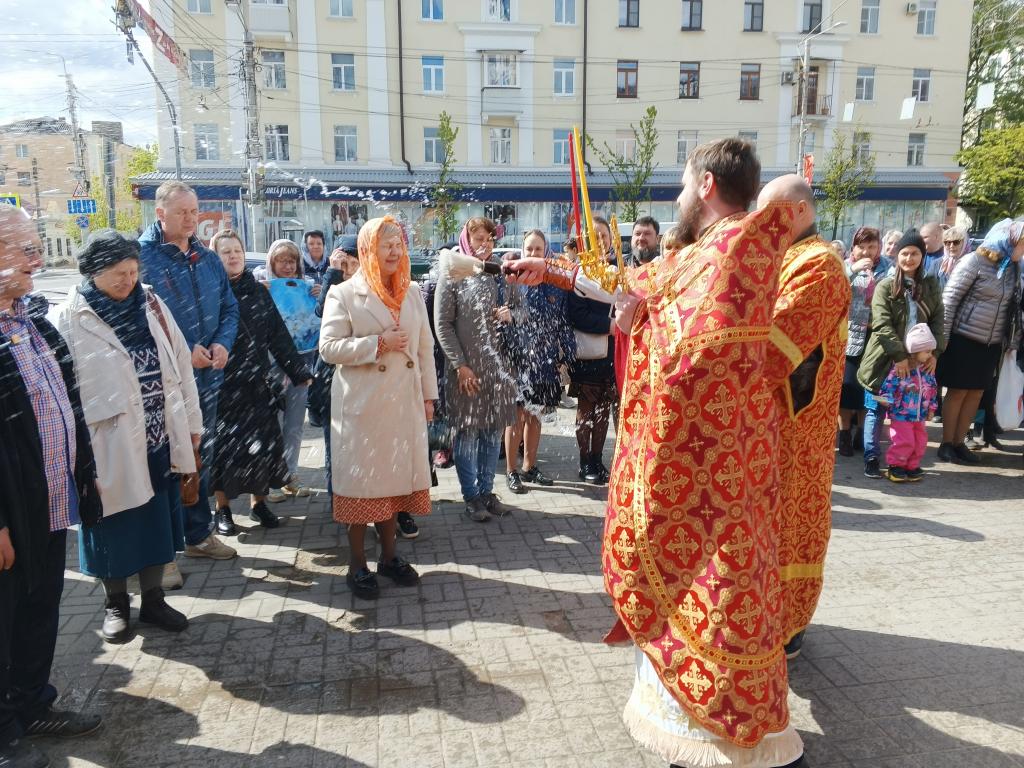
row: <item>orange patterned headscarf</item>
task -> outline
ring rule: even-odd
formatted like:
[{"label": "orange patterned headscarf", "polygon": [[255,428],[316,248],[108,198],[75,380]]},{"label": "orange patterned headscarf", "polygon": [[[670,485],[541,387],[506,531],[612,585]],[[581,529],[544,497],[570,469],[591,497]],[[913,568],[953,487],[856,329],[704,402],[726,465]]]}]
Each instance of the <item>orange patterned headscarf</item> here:
[{"label": "orange patterned headscarf", "polygon": [[[372,291],[393,312],[399,312],[405,296],[411,282],[411,266],[403,231],[399,222],[392,215],[368,220],[361,228],[358,235],[358,253],[360,269]],[[402,235],[403,253],[398,268],[385,285],[380,269],[377,252],[380,239],[391,228]]]}]

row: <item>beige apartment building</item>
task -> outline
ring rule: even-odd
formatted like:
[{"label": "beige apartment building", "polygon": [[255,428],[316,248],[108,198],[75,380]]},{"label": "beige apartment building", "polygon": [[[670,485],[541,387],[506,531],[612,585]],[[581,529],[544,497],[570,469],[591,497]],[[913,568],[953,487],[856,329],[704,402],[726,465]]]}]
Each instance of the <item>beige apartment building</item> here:
[{"label": "beige apartment building", "polygon": [[[257,241],[317,228],[341,234],[385,210],[403,217],[422,247],[434,244],[429,192],[442,152],[437,135],[438,115],[445,109],[458,129],[454,155],[467,200],[461,215],[486,214],[501,222],[510,240],[528,228],[541,227],[558,243],[564,236],[569,202],[568,131],[578,125],[597,142],[627,154],[634,150],[632,127],[652,104],[658,111],[657,169],[650,183],[650,212],[659,220],[675,219],[673,205],[687,153],[699,143],[724,136],[742,136],[756,143],[766,179],[798,168],[803,41],[810,37],[804,150],[817,159],[818,178],[836,131],[876,163],[876,178],[841,227],[844,237],[861,224],[900,228],[953,215],[949,192],[955,184],[972,7],[967,0],[372,0],[172,0],[151,4],[155,18],[188,54],[187,71],[158,60],[158,72],[177,105],[186,178],[198,186],[209,227],[247,220],[244,182],[246,119],[239,75],[245,26],[254,36],[257,60],[258,114],[266,203]],[[148,199],[173,166],[171,129],[161,102],[161,172],[140,181],[140,196]],[[594,206],[609,211],[610,176],[588,152]]]},{"label": "beige apartment building", "polygon": [[[80,183],[75,174],[76,162],[72,126],[63,118],[44,117],[19,121],[0,126],[0,197],[17,203],[38,221],[47,264],[71,261],[79,222],[77,216],[68,212],[68,201],[78,198],[105,198],[106,191],[103,187],[90,189]],[[111,151],[115,178],[124,179],[134,148],[124,144],[121,123],[96,121],[92,125],[92,130],[81,130],[85,159],[84,176],[88,179],[104,180],[107,153]],[[114,204],[135,205],[134,200],[121,194]]]}]

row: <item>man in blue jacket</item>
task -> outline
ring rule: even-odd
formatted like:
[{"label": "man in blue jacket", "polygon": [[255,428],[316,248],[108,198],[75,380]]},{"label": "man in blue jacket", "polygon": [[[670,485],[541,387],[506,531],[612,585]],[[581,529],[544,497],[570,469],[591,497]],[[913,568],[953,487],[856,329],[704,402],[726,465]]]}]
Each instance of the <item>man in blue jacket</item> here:
[{"label": "man in blue jacket", "polygon": [[[236,336],[239,319],[239,310],[226,274],[217,255],[202,245],[195,233],[198,221],[198,201],[195,192],[183,182],[173,181],[161,184],[156,193],[156,221],[141,237],[141,277],[167,304],[192,351],[192,362],[201,401],[204,429],[201,451],[202,465],[198,503],[185,509],[186,556],[228,560],[238,553],[214,536],[209,503],[208,468],[212,462],[219,388],[223,380],[223,371]],[[230,518],[217,520],[217,531],[223,535],[233,535],[236,531]],[[181,578],[175,574],[168,574],[169,581]]]}]

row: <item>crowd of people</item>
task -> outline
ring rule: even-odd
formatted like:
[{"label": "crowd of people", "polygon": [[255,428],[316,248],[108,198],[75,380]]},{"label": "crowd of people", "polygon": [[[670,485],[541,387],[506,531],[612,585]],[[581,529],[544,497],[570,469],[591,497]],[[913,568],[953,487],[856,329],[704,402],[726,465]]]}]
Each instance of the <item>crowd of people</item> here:
[{"label": "crowd of people", "polygon": [[[759,166],[743,142],[724,143],[702,153],[703,177],[688,164],[679,225],[664,234],[651,216],[635,221],[627,266],[635,289],[612,295],[589,283],[574,257],[581,245],[572,239],[558,256],[541,229],[524,233],[520,251],[502,261],[493,253],[497,224],[479,216],[466,221],[453,251],[502,268],[458,277],[438,267],[419,287],[412,283],[406,233],[394,217],[374,218],[338,236],[329,255],[322,231],[271,244],[264,267],[247,268],[243,240],[234,230],[219,231],[207,246],[195,236],[199,201],[182,182],[167,182],[156,193],[156,221],[137,241],[107,229],[92,234],[77,255],[83,282],[69,293],[53,326],[30,290],[42,253],[32,222],[16,208],[0,208],[0,444],[4,445],[0,491],[10,501],[0,513],[0,759],[19,767],[45,764],[27,734],[80,735],[99,727],[99,717],[53,710],[56,693],[49,681],[63,578],[66,531],[77,524],[81,571],[103,583],[103,640],[121,644],[133,636],[128,578],[137,575],[140,586],[138,621],[180,633],[189,620],[165,601],[165,590],[182,586],[176,556],[230,560],[238,553],[223,540],[237,534],[231,503],[247,494],[249,519],[270,530],[281,524],[269,504],[311,493],[299,480],[299,456],[306,422],[323,429],[326,482],[334,520],[345,527],[350,557],[347,583],[357,598],[376,599],[381,576],[403,587],[418,584],[417,570],[398,553],[397,538],[419,535],[415,518],[429,513],[436,470],[454,464],[468,521],[482,523],[514,511],[493,489],[503,450],[505,487],[514,496],[558,480],[539,466],[542,420],[560,406],[575,405],[580,481],[609,488],[617,503],[640,492],[631,482],[646,483],[649,496],[680,504],[673,450],[653,451],[667,471],[636,480],[632,466],[642,434],[668,446],[668,424],[685,434],[698,464],[715,452],[701,447],[712,438],[745,454],[750,507],[782,466],[782,498],[809,498],[831,486],[831,461],[820,462],[821,451],[849,456],[862,449],[867,477],[881,477],[882,425],[891,421],[886,476],[894,482],[921,480],[927,421],[942,407],[941,461],[979,462],[965,440],[992,390],[1001,353],[1020,344],[1021,223],[1002,222],[970,253],[964,230],[932,224],[902,233],[862,227],[854,235],[849,255],[817,237],[812,193],[797,177],[784,177],[763,190],[749,230],[769,220],[788,231],[770,352],[707,362],[712,376],[760,364],[766,374],[710,393],[686,380],[700,367],[700,345],[686,355],[657,358],[663,374],[646,385],[643,366],[656,364],[652,345],[675,337],[690,319],[676,318],[675,336],[636,331],[666,321],[647,292],[677,290],[654,276],[683,270],[720,223],[739,221],[757,194]],[[795,654],[817,598],[827,536],[817,512],[813,524],[779,534],[780,562],[817,547],[814,564],[798,563],[803,582],[785,629],[786,651]],[[788,438],[810,452],[772,460],[776,437],[764,434],[758,385],[794,425]],[[620,520],[606,530],[605,565],[609,590],[636,550],[636,532]],[[637,687],[690,717],[684,693],[667,689],[649,657],[638,651]],[[656,388],[688,387],[723,424],[690,432],[698,416]],[[635,703],[633,734],[673,760],[687,751],[656,746],[665,734],[640,723],[658,718]],[[754,303],[729,309],[699,334],[745,322],[766,324]],[[730,296],[763,296],[764,269],[735,278]],[[771,753],[797,766],[800,740],[781,726]],[[614,235],[606,219],[593,218],[602,258],[615,269]],[[637,605],[615,605],[632,638],[655,636],[635,625]],[[605,462],[607,435],[614,421],[620,445],[612,470]],[[728,399],[746,387],[747,413],[736,422]],[[380,552],[374,567],[367,560],[366,533],[374,527]],[[300,340],[295,323],[320,330],[314,346]],[[715,746],[725,755],[748,741],[734,734]],[[297,303],[270,289],[280,280],[297,291]],[[714,731],[715,715],[703,711],[691,723]],[[818,280],[821,306],[804,305]],[[692,503],[709,507],[701,488],[692,488]],[[815,475],[811,492],[800,461]],[[691,373],[677,379],[684,356]]]}]

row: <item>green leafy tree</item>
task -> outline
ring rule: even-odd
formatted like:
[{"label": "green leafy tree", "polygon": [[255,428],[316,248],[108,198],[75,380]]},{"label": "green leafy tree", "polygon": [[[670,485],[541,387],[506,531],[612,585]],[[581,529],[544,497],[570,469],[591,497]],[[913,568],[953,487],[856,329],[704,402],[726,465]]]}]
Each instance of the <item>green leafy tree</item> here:
[{"label": "green leafy tree", "polygon": [[[1024,4],[1019,0],[975,0],[963,109],[962,148],[972,146],[981,140],[983,130],[1024,124]],[[987,83],[995,83],[994,106],[980,111],[975,108],[979,87]]]},{"label": "green leafy tree", "polygon": [[985,132],[979,144],[961,151],[957,160],[966,168],[959,184],[959,195],[963,206],[975,213],[976,223],[981,224],[1009,216],[1017,216],[1024,211],[1024,125]]},{"label": "green leafy tree", "polygon": [[441,111],[438,123],[438,137],[441,144],[442,154],[437,183],[431,194],[431,200],[435,208],[435,223],[436,233],[442,243],[451,240],[459,231],[458,213],[459,205],[458,201],[461,196],[461,187],[454,179],[456,161],[455,154],[455,144],[459,131],[457,127],[453,128],[450,115],[445,111]]},{"label": "green leafy tree", "polygon": [[[159,148],[154,144],[143,148],[137,148],[127,162],[125,168],[118,173],[115,182],[114,194],[116,211],[115,228],[119,231],[133,236],[142,227],[141,203],[132,196],[131,178],[155,171]],[[104,179],[99,176],[92,176],[90,184],[91,193],[96,202],[96,214],[90,215],[88,232],[109,227],[109,210]],[[81,243],[82,231],[72,221],[67,228],[68,235],[77,243]]]},{"label": "green leafy tree", "polygon": [[622,217],[627,221],[634,221],[640,216],[642,203],[650,204],[649,180],[657,166],[655,156],[658,144],[658,131],[656,127],[657,107],[649,106],[641,119],[639,126],[630,125],[635,141],[635,151],[629,157],[612,148],[606,141],[599,148],[591,137],[586,135],[586,141],[601,163],[606,166],[613,179],[612,195],[617,208],[621,206]]},{"label": "green leafy tree", "polygon": [[[818,206],[818,214],[820,219],[831,224],[831,237],[835,238],[848,209],[858,198],[863,189],[873,180],[875,168],[874,158],[868,153],[859,153],[848,141],[846,135],[837,130],[834,134],[833,147],[826,157],[821,189],[825,197]],[[867,139],[870,135],[857,131]]]}]

